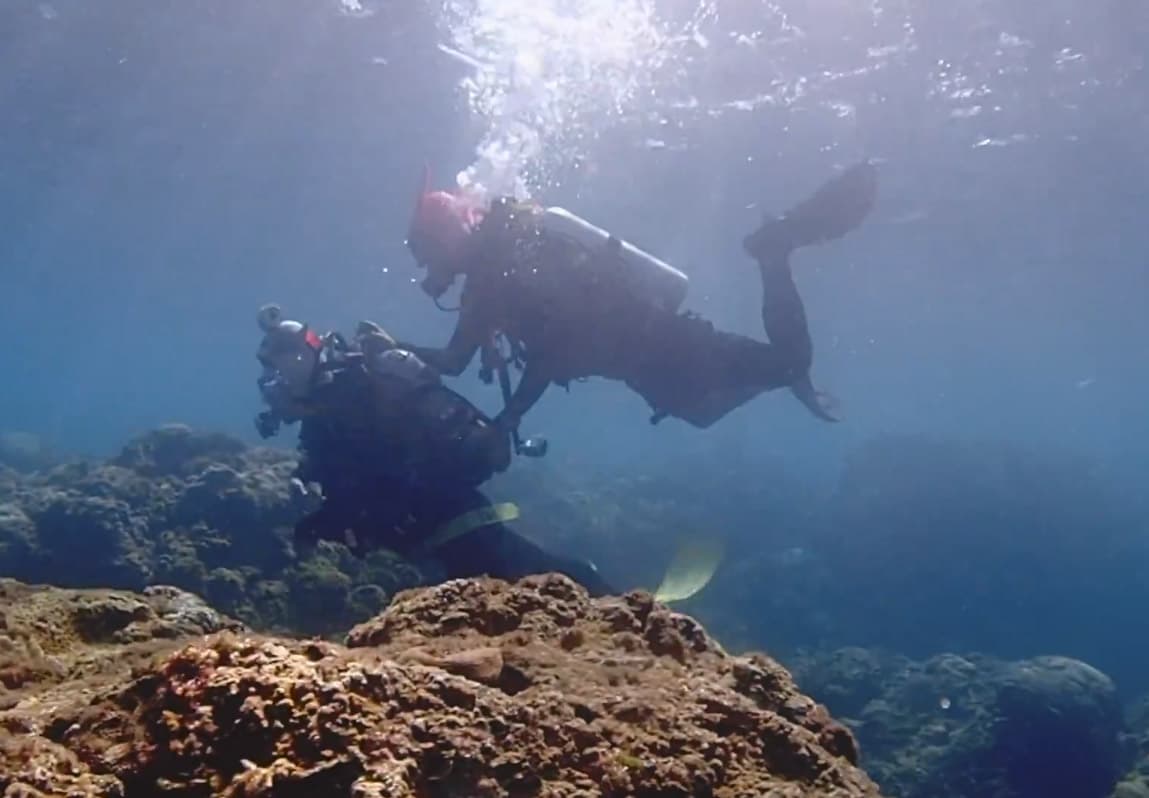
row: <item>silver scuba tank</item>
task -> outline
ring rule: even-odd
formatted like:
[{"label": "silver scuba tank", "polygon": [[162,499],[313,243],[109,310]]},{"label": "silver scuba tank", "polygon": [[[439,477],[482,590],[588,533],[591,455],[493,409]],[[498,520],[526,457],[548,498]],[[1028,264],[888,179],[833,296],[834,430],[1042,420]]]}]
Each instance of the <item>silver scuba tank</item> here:
[{"label": "silver scuba tank", "polygon": [[669,264],[592,224],[561,207],[548,207],[541,212],[542,228],[549,233],[570,239],[593,251],[614,248],[616,257],[600,259],[600,263],[609,260],[625,271],[625,278],[639,297],[669,311],[676,311],[685,299],[688,288],[688,279],[686,275]]}]

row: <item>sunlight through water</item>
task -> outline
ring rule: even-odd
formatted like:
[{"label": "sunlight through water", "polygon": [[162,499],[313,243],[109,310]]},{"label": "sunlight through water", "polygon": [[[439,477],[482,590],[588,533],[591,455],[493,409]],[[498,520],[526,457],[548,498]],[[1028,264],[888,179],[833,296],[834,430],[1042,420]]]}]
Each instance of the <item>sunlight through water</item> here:
[{"label": "sunlight through water", "polygon": [[839,0],[753,3],[721,8],[712,0],[434,0],[440,52],[465,67],[459,86],[468,112],[481,129],[472,162],[455,177],[459,186],[478,192],[527,196],[568,181],[595,156],[605,136],[622,131],[634,147],[675,152],[697,146],[719,124],[729,140],[734,120],[751,120],[751,135],[770,142],[775,156],[816,151],[842,163],[864,156],[904,157],[906,143],[900,135],[872,136],[890,118],[916,118],[933,137],[927,157],[978,155],[1024,146],[1040,138],[1074,140],[1092,97],[1117,88],[1142,65],[1136,54],[1105,51],[1095,23],[1083,9],[1066,7],[1035,8],[1029,19],[1018,18],[997,2],[978,10],[902,0],[856,3]]},{"label": "sunlight through water", "polygon": [[486,122],[486,134],[477,147],[475,161],[458,175],[459,185],[480,193],[528,194],[530,182],[545,183],[548,171],[571,163],[602,128],[640,116],[651,108],[660,90],[672,81],[670,71],[686,64],[689,46],[697,46],[699,21],[706,16],[706,5],[699,6],[682,23],[658,17],[653,0],[478,0],[448,0],[440,17],[451,43],[440,49],[473,68],[463,83],[470,111]]}]

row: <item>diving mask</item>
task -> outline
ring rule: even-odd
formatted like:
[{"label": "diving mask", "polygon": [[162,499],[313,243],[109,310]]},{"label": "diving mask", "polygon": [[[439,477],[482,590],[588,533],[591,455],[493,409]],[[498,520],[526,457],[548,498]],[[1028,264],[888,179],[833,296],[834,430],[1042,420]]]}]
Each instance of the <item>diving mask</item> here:
[{"label": "diving mask", "polygon": [[257,382],[261,395],[266,403],[274,410],[286,410],[304,399],[312,389],[323,346],[323,340],[305,325],[295,321],[283,320],[277,313],[273,314],[266,309],[261,310],[260,323],[265,335],[257,353],[257,358],[263,367],[263,372]]}]

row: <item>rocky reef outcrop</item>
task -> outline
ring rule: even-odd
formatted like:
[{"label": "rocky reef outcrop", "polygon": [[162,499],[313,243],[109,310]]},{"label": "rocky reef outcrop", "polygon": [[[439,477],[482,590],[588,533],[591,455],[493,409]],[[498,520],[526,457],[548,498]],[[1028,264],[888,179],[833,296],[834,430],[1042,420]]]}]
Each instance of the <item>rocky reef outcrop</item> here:
[{"label": "rocky reef outcrop", "polygon": [[[1025,656],[1059,650],[1099,665],[1127,690],[1144,690],[1144,664],[1129,654],[1129,628],[1138,628],[1147,545],[1128,508],[1111,498],[1096,475],[1081,466],[896,438],[857,451],[831,500],[778,470],[749,481],[742,466],[724,461],[660,476],[570,473],[545,462],[507,474],[488,486],[493,496],[520,503],[528,529],[544,528],[548,544],[591,556],[616,584],[654,586],[678,539],[722,534],[730,554],[706,592],[684,605],[732,649],[766,647],[799,673],[801,687],[849,722],[862,742],[863,765],[889,793],[912,798],[936,795],[1018,798],[1044,794],[1149,798],[1149,724],[1127,720],[1134,736],[1123,736],[1111,681],[1079,660]],[[243,683],[252,673],[264,697],[273,674],[289,672],[315,684],[361,666],[365,650],[380,650],[389,667],[438,669],[478,684],[512,698],[540,681],[547,655],[566,668],[586,629],[625,606],[638,625],[605,648],[586,647],[627,691],[635,669],[649,668],[648,619],[663,617],[626,599],[622,605],[570,604],[566,642],[518,644],[515,634],[536,634],[520,592],[479,619],[443,608],[417,617],[408,598],[336,646],[351,626],[375,617],[406,589],[428,579],[416,566],[384,551],[358,560],[343,546],[325,543],[300,559],[290,545],[292,524],[308,509],[288,488],[296,457],[288,450],[253,447],[221,435],[171,425],[141,436],[108,461],[0,465],[0,576],[70,587],[122,588],[141,593],[96,624],[120,636],[108,642],[65,622],[104,698],[79,690],[65,648],[0,641],[0,706],[29,710],[20,695],[31,684],[62,687],[43,699],[48,708],[83,698],[108,720],[108,703],[184,714],[178,703],[125,691],[146,673],[162,675],[158,689],[181,691],[150,658],[179,656]],[[66,743],[61,719],[23,748],[4,741],[5,757],[57,757],[132,792],[156,772]],[[191,643],[180,635],[209,627],[146,620],[152,602],[170,596],[197,595],[253,631]],[[653,756],[660,774],[687,744],[603,735],[576,739],[614,750],[628,775]],[[307,742],[271,751],[290,765],[244,753],[257,773],[328,773],[332,760],[298,755]],[[689,671],[702,661],[716,663],[725,685],[749,671],[714,652],[677,655],[674,644],[655,661]],[[171,743],[152,716],[116,716],[107,727],[148,747]],[[171,789],[212,791],[216,779],[230,786],[248,765],[230,760],[210,772],[184,773]],[[803,647],[832,651],[849,639],[890,646],[921,661],[854,648],[816,657],[795,656]],[[225,705],[222,695],[196,692],[194,700],[239,723],[263,723]],[[495,693],[483,692],[473,705],[508,724]],[[728,774],[703,782],[717,794],[744,794]],[[932,651],[991,650],[1012,663],[977,655],[926,658]],[[719,723],[723,735],[757,722],[737,714]],[[258,635],[307,634],[328,639],[307,644]],[[341,686],[346,705],[380,699]],[[352,783],[372,776],[350,752]],[[567,707],[583,723],[612,714]],[[526,649],[552,652],[523,666],[518,660]],[[818,730],[821,749],[849,758]],[[439,788],[407,780],[403,789],[433,793]],[[588,772],[571,770],[562,777],[582,785]],[[577,681],[554,683],[576,696],[582,688]],[[530,715],[560,725],[566,715]],[[791,726],[807,723],[771,708]],[[708,752],[703,773],[718,773]],[[1141,739],[1141,764],[1129,753]],[[435,765],[415,756],[416,770]],[[228,657],[245,651],[242,667]]]},{"label": "rocky reef outcrop", "polygon": [[65,683],[72,692],[89,677],[97,678],[108,673],[119,673],[141,657],[147,658],[162,642],[227,630],[242,631],[243,625],[215,611],[196,596],[169,586],[153,586],[138,594],[101,590],[67,590],[45,586],[31,586],[8,579],[0,579],[0,708],[8,709],[20,700],[24,688],[31,684],[42,698],[46,688]]},{"label": "rocky reef outcrop", "polygon": [[384,613],[351,631],[344,644],[254,635],[171,588],[139,596],[125,593],[61,591],[4,583],[0,597],[6,675],[0,711],[0,792],[6,796],[61,795],[110,796],[607,796],[878,796],[878,788],[858,768],[854,736],[796,688],[787,672],[765,656],[729,657],[692,618],[669,611],[644,593],[594,600],[564,576],[531,577],[515,585],[485,580],[462,580],[399,594]]},{"label": "rocky reef outcrop", "polygon": [[395,592],[419,583],[422,575],[410,564],[383,551],[360,561],[341,546],[323,544],[308,558],[296,558],[290,544],[293,524],[307,510],[288,488],[297,457],[290,450],[250,447],[227,436],[171,424],[131,440],[116,457],[104,462],[72,462],[0,482],[0,574],[27,581],[73,587],[105,587],[139,591],[152,584],[170,584],[205,597],[212,605],[258,629],[334,635],[380,611]]},{"label": "rocky reef outcrop", "polygon": [[1117,786],[1111,798],[1149,798],[1149,694],[1129,706],[1126,713],[1126,720],[1130,733],[1131,746],[1134,752],[1135,762],[1131,769]]},{"label": "rocky reef outcrop", "polygon": [[[951,650],[991,651],[1007,659],[1058,650],[1096,664],[1135,693],[1147,689],[1144,667],[1128,655],[1127,630],[1140,624],[1149,554],[1142,513],[1087,463],[1051,455],[917,438],[885,437],[854,450],[836,487],[828,492],[788,473],[785,465],[726,457],[648,472],[578,472],[547,461],[517,466],[485,487],[492,497],[521,505],[524,527],[545,533],[547,545],[594,559],[612,584],[656,587],[679,539],[721,536],[729,556],[707,590],[685,606],[730,646],[763,647],[782,657],[800,647],[838,647],[848,640],[892,648],[916,657]],[[427,580],[419,567],[383,552],[360,561],[339,545],[322,545],[311,558],[297,559],[291,547],[291,526],[307,510],[288,488],[297,457],[288,449],[250,447],[228,436],[171,425],[139,436],[108,461],[69,463],[25,474],[0,467],[0,574],[32,582],[136,589],[165,582],[204,596],[218,608],[260,630],[335,634],[377,613],[396,592]]]},{"label": "rocky reef outcrop", "polygon": [[855,730],[865,752],[863,766],[889,793],[907,798],[1040,798],[1059,794],[1076,798],[1107,798],[1130,765],[1133,751],[1114,684],[1103,672],[1075,659],[1049,656],[1007,663],[980,655],[941,655],[919,662],[860,648],[846,648],[825,655],[800,658],[792,665],[799,684]]},{"label": "rocky reef outcrop", "polygon": [[0,431],[0,481],[3,481],[3,471],[8,470],[16,472],[28,472],[50,467],[58,462],[58,457],[44,443],[40,437],[30,433],[15,431]]}]

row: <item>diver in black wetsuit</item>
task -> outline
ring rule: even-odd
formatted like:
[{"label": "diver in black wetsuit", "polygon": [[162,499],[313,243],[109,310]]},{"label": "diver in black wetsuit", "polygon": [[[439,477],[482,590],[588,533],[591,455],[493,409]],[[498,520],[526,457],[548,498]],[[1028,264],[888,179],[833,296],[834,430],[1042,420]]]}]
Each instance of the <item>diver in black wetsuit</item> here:
[{"label": "diver in black wetsuit", "polygon": [[283,423],[301,422],[299,442],[302,458],[292,483],[306,494],[308,482],[320,486],[322,506],[296,524],[295,545],[304,549],[322,538],[348,543],[357,554],[382,546],[402,554],[434,557],[450,578],[484,575],[511,581],[533,573],[560,572],[581,583],[593,596],[614,592],[591,563],[551,555],[506,525],[518,514],[513,505],[494,505],[476,488],[495,473],[508,468],[510,453],[505,435],[498,434],[488,418],[463,397],[443,385],[436,372],[402,349],[379,326],[362,321],[352,342],[333,332],[321,337],[300,322],[284,320],[277,306],[262,307],[258,321],[265,334],[257,356],[264,370],[258,384],[269,409],[257,416],[257,428],[264,438],[275,435]]},{"label": "diver in black wetsuit", "polygon": [[779,218],[771,218],[743,241],[744,249],[757,261],[763,287],[762,313],[767,342],[716,330],[708,320],[676,310],[685,295],[686,277],[666,264],[562,210],[499,199],[486,208],[460,195],[424,189],[408,234],[408,247],[427,274],[422,288],[437,301],[460,274],[465,277],[456,329],[445,349],[401,345],[444,374],[460,375],[481,349],[485,373],[490,374],[490,358],[499,359],[498,339],[510,342],[512,360],[523,368],[522,379],[495,421],[504,434],[515,435],[519,422],[550,385],[593,376],[622,380],[647,400],[656,422],[669,414],[703,429],[764,391],[787,387],[821,420],[836,421],[829,397],[814,388],[810,376],[812,348],[804,307],[791,275],[790,258],[795,249],[842,237],[863,222],[876,198],[876,168],[869,163],[860,163],[827,182],[812,196]]}]

